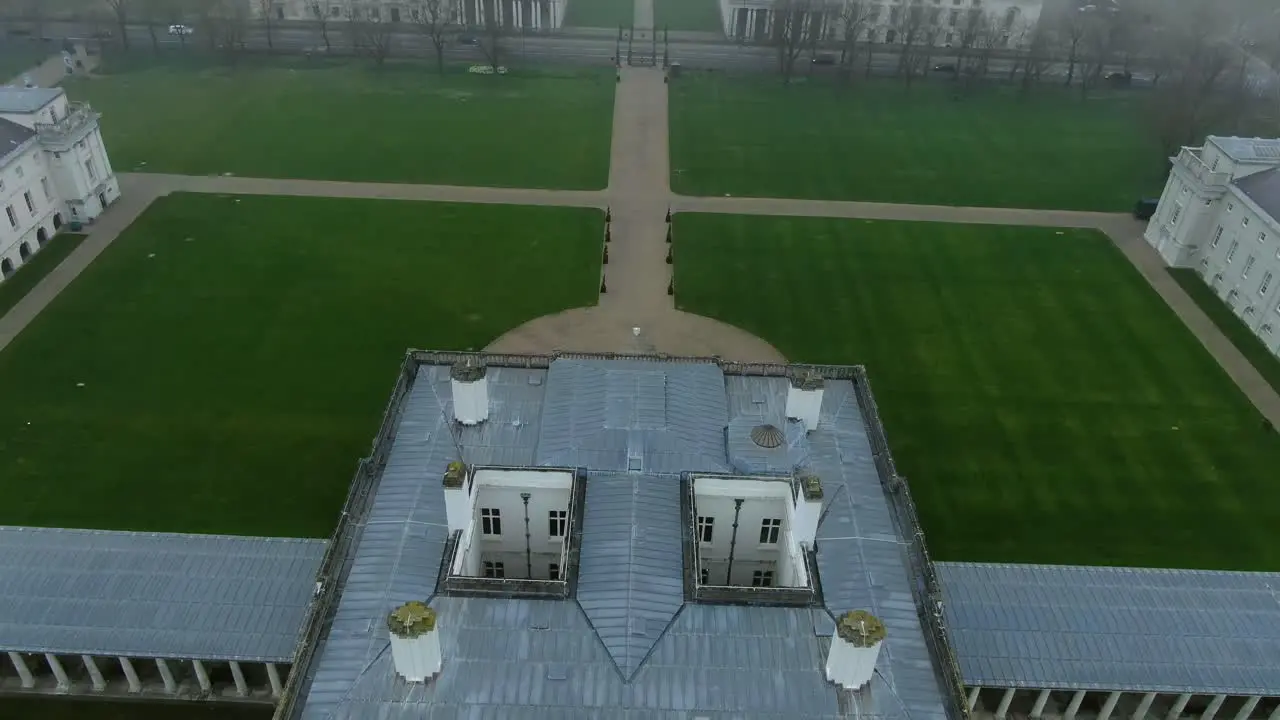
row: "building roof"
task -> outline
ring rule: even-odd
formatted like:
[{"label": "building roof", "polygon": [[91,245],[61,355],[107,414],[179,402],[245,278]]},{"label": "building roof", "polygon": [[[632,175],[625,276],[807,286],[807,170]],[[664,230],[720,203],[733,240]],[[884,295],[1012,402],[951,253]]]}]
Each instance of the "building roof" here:
[{"label": "building roof", "polygon": [[1280,221],[1280,168],[1273,168],[1234,180],[1233,184],[1249,199],[1274,220]]},{"label": "building roof", "polygon": [[13,527],[0,526],[0,651],[41,652],[119,656],[290,662],[294,654],[326,545],[325,541],[179,534]]},{"label": "building roof", "polygon": [[[392,443],[330,618],[312,662],[303,667],[295,717],[319,720],[483,717],[525,719],[738,717],[835,719],[852,713],[904,720],[940,720],[946,716],[944,699],[919,619],[899,537],[878,477],[851,380],[827,380],[819,428],[808,435],[807,467],[823,477],[825,507],[818,533],[817,559],[825,608],[756,607],[686,603],[682,585],[680,469],[728,468],[726,429],[737,418],[787,427],[784,410],[788,381],[784,376],[728,375],[714,362],[558,359],[546,366],[510,367],[490,360],[487,375],[491,416],[478,427],[453,425],[448,363],[420,365],[414,370]],[[579,464],[587,470],[577,597],[565,601],[434,596],[448,531],[440,476],[459,453],[471,465]],[[836,613],[865,608],[884,620],[889,630],[869,692],[851,695],[825,680],[824,665]],[[407,684],[393,672],[385,616],[405,600],[427,598],[438,612],[444,670],[428,684]],[[641,471],[626,472],[628,457],[644,458]]]},{"label": "building roof", "polygon": [[32,139],[36,135],[35,131],[4,118],[0,118],[0,161],[8,157],[10,153],[16,151]]},{"label": "building roof", "polygon": [[1271,139],[1213,136],[1208,136],[1206,140],[1216,145],[1232,160],[1236,162],[1251,163],[1280,164],[1280,139]]},{"label": "building roof", "polygon": [[1253,695],[1280,694],[1280,574],[1066,566],[963,563],[937,563],[951,637],[964,680],[970,686]]},{"label": "building roof", "polygon": [[0,113],[35,113],[65,93],[62,88],[34,88],[0,87]]}]

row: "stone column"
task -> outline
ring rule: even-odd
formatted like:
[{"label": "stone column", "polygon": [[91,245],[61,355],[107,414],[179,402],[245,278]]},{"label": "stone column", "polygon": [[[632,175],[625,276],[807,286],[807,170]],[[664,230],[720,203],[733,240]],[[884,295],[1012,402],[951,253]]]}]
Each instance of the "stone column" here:
[{"label": "stone column", "polygon": [[971,687],[967,696],[967,708],[969,712],[973,712],[978,702],[980,695],[981,687]]},{"label": "stone column", "polygon": [[1030,714],[1030,718],[1034,720],[1041,720],[1045,707],[1050,696],[1050,690],[1045,689],[1039,692]]},{"label": "stone column", "polygon": [[235,661],[230,661],[230,667],[231,671],[238,695],[245,698],[248,694],[248,689],[246,681],[239,662]]},{"label": "stone column", "polygon": [[1181,715],[1187,704],[1191,698],[1191,694],[1184,693],[1177,696],[1177,699],[1166,716],[1166,720],[1177,720]]},{"label": "stone column", "polygon": [[1007,716],[1009,708],[1014,698],[1015,690],[1011,688],[1004,690],[1002,698],[998,706],[994,716],[998,720],[1005,720]]},{"label": "stone column", "polygon": [[1268,720],[1280,720],[1280,705],[1278,705],[1269,716]]},{"label": "stone column", "polygon": [[1225,701],[1227,696],[1225,695],[1216,695],[1205,710],[1201,716],[1201,720],[1213,720],[1219,710]]},{"label": "stone column", "polygon": [[18,673],[21,680],[21,686],[26,689],[33,688],[35,684],[34,677],[23,656],[19,652],[9,651],[8,656],[10,661]]},{"label": "stone column", "polygon": [[137,693],[141,691],[141,685],[140,680],[129,658],[122,656],[117,658],[128,683],[130,693]]},{"label": "stone column", "polygon": [[177,689],[177,685],[172,672],[165,659],[156,657],[155,662],[164,684],[166,693],[171,694],[176,694]]},{"label": "stone column", "polygon": [[1086,695],[1086,691],[1080,690],[1075,692],[1064,714],[1064,720],[1074,720],[1079,709]]},{"label": "stone column", "polygon": [[1134,713],[1133,720],[1145,720],[1147,714],[1157,695],[1156,693],[1146,693]]},{"label": "stone column", "polygon": [[211,683],[206,669],[202,661],[197,659],[193,659],[192,663],[198,683],[202,691],[207,693],[211,691]]},{"label": "stone column", "polygon": [[82,655],[81,657],[87,671],[91,679],[92,684],[94,691],[102,691],[106,689],[106,682],[95,661],[91,655]]},{"label": "stone column", "polygon": [[271,687],[272,697],[277,698],[281,698],[283,689],[280,676],[277,668],[274,663],[266,663],[265,665],[269,681]]},{"label": "stone column", "polygon": [[1109,720],[1121,696],[1122,692],[1113,692],[1109,694],[1100,711],[1097,720]]},{"label": "stone column", "polygon": [[1245,703],[1237,713],[1234,718],[1234,720],[1248,720],[1259,703],[1261,698],[1260,696],[1252,696],[1247,699]]},{"label": "stone column", "polygon": [[56,654],[50,653],[45,653],[45,657],[48,664],[57,681],[59,689],[66,689],[70,687],[70,680]]}]

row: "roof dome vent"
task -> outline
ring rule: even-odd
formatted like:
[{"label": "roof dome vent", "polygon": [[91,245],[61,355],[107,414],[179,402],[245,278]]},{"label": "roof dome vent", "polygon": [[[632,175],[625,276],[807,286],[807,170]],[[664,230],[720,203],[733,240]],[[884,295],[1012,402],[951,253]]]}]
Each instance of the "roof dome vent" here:
[{"label": "roof dome vent", "polygon": [[753,442],[759,447],[771,449],[777,448],[783,445],[786,441],[786,437],[782,430],[771,424],[764,424],[753,427],[750,432],[750,436]]}]

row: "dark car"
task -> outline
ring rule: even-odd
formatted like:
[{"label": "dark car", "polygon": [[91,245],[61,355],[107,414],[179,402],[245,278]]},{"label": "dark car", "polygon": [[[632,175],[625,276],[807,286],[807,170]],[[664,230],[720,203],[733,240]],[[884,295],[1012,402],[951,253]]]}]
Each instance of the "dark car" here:
[{"label": "dark car", "polygon": [[1110,72],[1105,76],[1105,80],[1113,87],[1129,87],[1132,83],[1133,77],[1131,72]]},{"label": "dark car", "polygon": [[1144,221],[1148,221],[1155,213],[1160,199],[1145,198],[1137,201],[1133,209],[1133,214],[1135,218]]},{"label": "dark car", "polygon": [[13,36],[28,36],[32,35],[32,31],[27,28],[15,27],[17,28],[9,28],[6,33]]},{"label": "dark car", "polygon": [[814,65],[836,65],[836,56],[832,53],[819,53],[813,57],[811,61]]},{"label": "dark car", "polygon": [[478,36],[467,34],[458,36],[458,44],[466,46],[476,46],[480,45],[480,40]]},{"label": "dark car", "polygon": [[114,38],[113,30],[105,29],[100,29],[94,31],[91,35],[92,38],[101,40]]}]

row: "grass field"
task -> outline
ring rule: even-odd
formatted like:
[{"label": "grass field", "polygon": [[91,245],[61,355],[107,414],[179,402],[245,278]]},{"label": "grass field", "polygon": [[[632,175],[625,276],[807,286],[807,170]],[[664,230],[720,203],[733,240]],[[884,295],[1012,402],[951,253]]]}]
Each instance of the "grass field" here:
[{"label": "grass field", "polygon": [[105,702],[101,700],[79,700],[59,698],[40,697],[36,698],[0,698],[0,716],[8,720],[271,720],[274,711],[271,707],[243,706],[189,702],[167,704],[154,701],[126,702]]},{"label": "grass field", "polygon": [[27,37],[10,38],[6,37],[0,37],[0,84],[16,79],[20,74],[34,66],[38,65],[50,56],[60,51],[61,47],[54,44],[47,44],[39,42]]},{"label": "grass field", "polygon": [[664,28],[674,31],[690,31],[723,32],[719,7],[716,0],[654,0],[654,23],[656,28]]},{"label": "grass field", "polygon": [[0,316],[4,315],[83,241],[85,236],[81,234],[63,233],[56,236],[25,263],[9,278],[0,283]]},{"label": "grass field", "polygon": [[367,452],[406,348],[478,349],[527,318],[596,302],[603,214],[593,210],[302,198],[176,195],[160,199],[0,354],[0,524],[162,530],[313,537],[330,534],[358,458]]},{"label": "grass field", "polygon": [[571,27],[615,28],[622,26],[630,28],[634,18],[633,0],[571,0],[566,10],[564,25]]},{"label": "grass field", "polygon": [[131,70],[117,63],[118,71],[101,77],[70,81],[65,85],[72,99],[87,100],[102,113],[103,132],[116,170],[389,182],[582,189],[600,189],[607,183],[614,76],[594,69],[558,75],[482,76],[456,72],[439,77],[429,65],[414,63],[387,66],[381,73],[369,65],[293,58],[232,68],[180,62]]},{"label": "grass field", "polygon": [[1026,101],[1005,88],[984,88],[968,98],[954,99],[948,82],[937,80],[907,88],[898,80],[861,81],[849,89],[818,79],[785,87],[777,79],[745,78],[693,72],[671,84],[670,115],[673,188],[681,194],[789,197],[927,204],[1124,211],[1140,196],[1156,196],[1163,186],[1168,163],[1153,140],[1146,139],[1137,116],[1141,95],[1112,95],[1085,102],[1057,87],[1041,87]]},{"label": "grass field", "polygon": [[1263,343],[1227,306],[1193,269],[1170,269],[1170,273],[1178,283],[1273,388],[1280,394],[1280,360]]},{"label": "grass field", "polygon": [[758,334],[795,361],[866,364],[900,470],[910,481],[932,551],[938,559],[955,560],[1280,570],[1280,489],[1273,480],[1280,463],[1280,436],[1261,430],[1261,418],[1197,341],[1108,240],[1092,231],[940,224],[677,214],[675,221],[676,304],[683,309],[724,320]]}]

